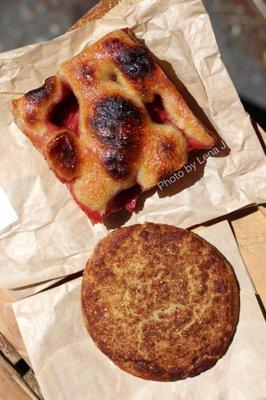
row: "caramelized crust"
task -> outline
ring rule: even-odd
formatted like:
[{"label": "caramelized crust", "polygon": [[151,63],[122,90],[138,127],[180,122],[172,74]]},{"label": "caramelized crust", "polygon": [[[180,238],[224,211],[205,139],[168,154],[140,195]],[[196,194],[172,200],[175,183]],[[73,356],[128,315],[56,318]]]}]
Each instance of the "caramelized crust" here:
[{"label": "caramelized crust", "polygon": [[217,249],[193,233],[171,226],[147,223],[118,229],[107,236],[97,245],[92,256],[88,262],[83,275],[81,299],[84,319],[90,335],[95,343],[117,366],[130,373],[141,378],[161,381],[172,381],[195,376],[212,367],[225,353],[235,333],[239,315],[239,288],[233,269]]},{"label": "caramelized crust", "polygon": [[190,110],[182,97],[157,64],[146,46],[140,44],[128,29],[110,33],[62,65],[57,76],[53,76],[47,79],[42,87],[31,91],[21,98],[13,102],[13,112],[16,123],[32,142],[44,155],[50,167],[58,178],[66,183],[78,205],[93,218],[99,220],[112,211],[110,205],[117,194],[138,184],[143,192],[156,185],[162,178],[185,165],[190,150],[195,149],[211,148],[214,143],[213,136],[203,127]]}]

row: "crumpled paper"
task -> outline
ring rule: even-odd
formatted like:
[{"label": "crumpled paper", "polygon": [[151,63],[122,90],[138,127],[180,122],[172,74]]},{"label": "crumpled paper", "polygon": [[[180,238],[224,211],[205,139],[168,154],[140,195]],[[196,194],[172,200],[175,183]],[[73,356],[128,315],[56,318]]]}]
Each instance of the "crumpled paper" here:
[{"label": "crumpled paper", "polygon": [[54,40],[0,54],[0,114],[0,183],[18,216],[18,220],[0,234],[0,287],[17,288],[68,275],[82,269],[96,242],[107,233],[109,227],[103,224],[93,226],[82,211],[78,209],[64,185],[57,181],[41,156],[14,124],[11,113],[11,100],[42,84],[46,77],[56,72],[58,65],[107,33],[118,28],[133,27],[138,38],[144,39],[147,45],[158,58],[164,61],[163,65],[175,83],[180,80],[205,113],[230,150],[229,156],[223,156],[220,149],[215,157],[208,157],[204,170],[202,154],[197,161],[195,174],[187,169],[179,180],[163,191],[159,190],[145,200],[144,207],[123,223],[130,224],[147,221],[170,223],[187,227],[215,218],[252,203],[260,203],[266,199],[265,161],[263,152],[248,116],[244,111],[239,99],[221,59],[207,13],[199,0],[139,0],[132,2],[123,1],[100,20],[88,23],[84,28],[66,34]]},{"label": "crumpled paper", "polygon": [[266,328],[264,319],[256,299],[253,287],[242,260],[232,232],[226,220],[210,227],[201,229],[198,233],[218,248],[233,266],[240,285],[240,317],[235,336],[227,352],[214,367],[198,376],[181,381],[166,383],[147,381],[131,376],[117,367],[96,347],[86,331],[82,317],[80,299],[81,278],[13,304],[13,308],[34,370],[44,396],[45,400],[123,400],[240,400],[262,400],[266,398]]}]

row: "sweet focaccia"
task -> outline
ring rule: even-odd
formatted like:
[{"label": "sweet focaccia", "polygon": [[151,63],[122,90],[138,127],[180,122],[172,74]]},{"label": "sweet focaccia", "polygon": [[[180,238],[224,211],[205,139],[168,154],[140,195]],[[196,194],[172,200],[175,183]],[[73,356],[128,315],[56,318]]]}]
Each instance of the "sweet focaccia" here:
[{"label": "sweet focaccia", "polygon": [[138,42],[130,30],[118,30],[107,35],[62,65],[57,75],[47,78],[43,86],[29,92],[19,99],[13,102],[13,113],[15,121],[18,126],[44,156],[50,168],[61,181],[66,184],[78,205],[94,222],[98,222],[113,212],[121,208],[134,209],[139,194],[155,186],[163,178],[184,166],[190,150],[211,148],[214,144],[214,138],[193,114],[176,88],[156,63],[148,48]]}]

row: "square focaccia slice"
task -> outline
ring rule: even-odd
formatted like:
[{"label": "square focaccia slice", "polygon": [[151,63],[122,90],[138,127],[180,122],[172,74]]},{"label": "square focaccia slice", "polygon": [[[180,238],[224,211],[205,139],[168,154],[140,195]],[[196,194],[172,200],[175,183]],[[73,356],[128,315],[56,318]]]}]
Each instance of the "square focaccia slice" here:
[{"label": "square focaccia slice", "polygon": [[50,168],[59,179],[66,184],[77,204],[90,218],[93,222],[98,222],[115,211],[124,208],[132,211],[141,192],[145,191],[157,185],[160,180],[184,166],[191,150],[211,148],[214,144],[214,137],[196,118],[178,91],[158,65],[147,47],[138,41],[129,29],[112,32],[87,48],[60,67],[57,75],[47,78],[43,86],[33,90],[13,102],[13,113],[15,121],[21,130],[44,156]]}]

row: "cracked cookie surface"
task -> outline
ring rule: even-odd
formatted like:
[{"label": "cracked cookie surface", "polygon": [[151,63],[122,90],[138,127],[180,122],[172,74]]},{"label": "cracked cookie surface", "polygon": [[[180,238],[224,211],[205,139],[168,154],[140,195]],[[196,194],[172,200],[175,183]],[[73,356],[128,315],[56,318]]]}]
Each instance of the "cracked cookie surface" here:
[{"label": "cracked cookie surface", "polygon": [[82,310],[87,328],[96,345],[120,368],[138,377],[161,381],[170,381],[195,376],[212,367],[225,353],[235,333],[239,314],[239,287],[232,267],[217,249],[203,239],[188,231],[168,225],[146,223],[118,229],[105,237],[97,246],[85,269],[82,286]]}]

